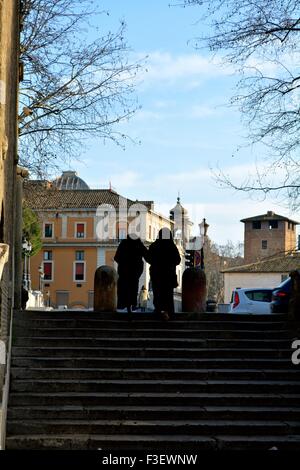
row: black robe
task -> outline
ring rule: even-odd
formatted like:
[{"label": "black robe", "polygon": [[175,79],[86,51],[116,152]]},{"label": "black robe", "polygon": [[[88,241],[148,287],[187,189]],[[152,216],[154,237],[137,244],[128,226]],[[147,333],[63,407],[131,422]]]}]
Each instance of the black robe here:
[{"label": "black robe", "polygon": [[147,259],[147,250],[140,239],[133,239],[127,236],[127,239],[122,240],[118,247],[114,260],[118,263],[118,275],[119,275],[117,288],[118,298],[118,308],[124,308],[137,305],[137,300],[139,279],[143,271],[144,265],[143,258]]},{"label": "black robe", "polygon": [[150,271],[153,293],[153,301],[156,312],[159,313],[163,311],[173,314],[174,312],[174,288],[178,286],[176,272],[176,266],[181,263],[181,258],[177,248],[172,238],[168,239],[161,239],[161,231],[158,238],[158,239],[150,245],[148,255],[148,262],[151,264]]}]

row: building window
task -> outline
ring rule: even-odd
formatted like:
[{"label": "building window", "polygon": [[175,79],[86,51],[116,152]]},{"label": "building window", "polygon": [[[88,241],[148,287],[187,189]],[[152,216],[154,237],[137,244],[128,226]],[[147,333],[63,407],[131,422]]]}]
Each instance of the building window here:
[{"label": "building window", "polygon": [[53,266],[52,262],[44,262],[43,265],[44,277],[44,281],[52,281],[53,279]]},{"label": "building window", "polygon": [[83,223],[76,223],[76,238],[85,238],[85,224]]},{"label": "building window", "polygon": [[249,291],[245,292],[245,295],[251,300],[258,302],[271,302],[272,291],[268,290],[266,290],[260,289],[262,290],[257,290]]},{"label": "building window", "polygon": [[76,261],[84,261],[84,251],[76,251],[75,256]]},{"label": "building window", "polygon": [[267,240],[262,240],[262,249],[264,250],[268,248],[268,245]]},{"label": "building window", "polygon": [[75,262],[74,267],[74,281],[85,281],[85,263],[83,262]]},{"label": "building window", "polygon": [[150,224],[149,226],[149,238],[151,241],[152,237],[152,228]]},{"label": "building window", "polygon": [[53,238],[53,224],[51,223],[45,223],[44,228],[44,237],[47,238]]},{"label": "building window", "polygon": [[272,220],[274,221],[269,221],[269,227],[270,231],[272,229],[278,229],[278,221],[276,220]]},{"label": "building window", "polygon": [[261,221],[256,221],[252,222],[252,228],[255,229],[261,229]]},{"label": "building window", "polygon": [[52,251],[44,251],[43,258],[46,261],[52,261],[53,258]]}]

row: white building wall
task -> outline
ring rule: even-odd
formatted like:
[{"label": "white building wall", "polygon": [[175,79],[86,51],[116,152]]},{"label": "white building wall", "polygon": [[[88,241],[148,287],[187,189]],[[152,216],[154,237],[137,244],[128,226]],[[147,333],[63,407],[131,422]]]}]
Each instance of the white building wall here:
[{"label": "white building wall", "polygon": [[231,298],[232,290],[238,287],[241,288],[274,288],[278,286],[282,281],[282,275],[288,276],[288,273],[224,273],[224,302],[229,303]]}]

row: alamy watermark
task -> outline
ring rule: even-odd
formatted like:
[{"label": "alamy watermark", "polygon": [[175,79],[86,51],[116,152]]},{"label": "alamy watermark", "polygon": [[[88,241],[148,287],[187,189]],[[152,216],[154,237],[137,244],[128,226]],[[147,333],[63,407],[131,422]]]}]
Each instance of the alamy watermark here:
[{"label": "alamy watermark", "polygon": [[295,351],[292,355],[292,359],[291,359],[293,364],[295,365],[299,365],[300,363],[300,340],[294,340],[291,347],[293,348],[291,349],[295,349]]},{"label": "alamy watermark", "polygon": [[[132,238],[139,238],[143,241],[147,241],[148,228],[150,224],[147,218],[149,214],[149,209],[146,205],[137,202],[128,207],[127,201],[120,197],[117,209],[114,205],[108,204],[102,204],[98,206],[96,213],[96,227],[95,231],[97,240],[102,242],[124,238],[128,236]],[[175,239],[180,238],[189,243],[189,249],[194,250],[200,250],[203,244],[202,236],[190,237],[188,233],[182,211],[180,209],[173,211],[172,224],[169,224],[161,222],[159,228],[168,228],[167,225],[174,227],[174,231],[173,235]],[[162,239],[166,239],[170,238],[170,230],[162,230]],[[161,217],[157,214],[158,221]]]}]

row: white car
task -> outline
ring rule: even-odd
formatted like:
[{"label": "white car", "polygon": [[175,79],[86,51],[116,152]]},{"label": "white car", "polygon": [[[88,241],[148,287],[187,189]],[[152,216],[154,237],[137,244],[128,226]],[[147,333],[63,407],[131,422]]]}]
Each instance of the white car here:
[{"label": "white car", "polygon": [[272,294],[273,288],[237,288],[233,290],[230,304],[229,313],[246,314],[271,314],[271,306]]}]

